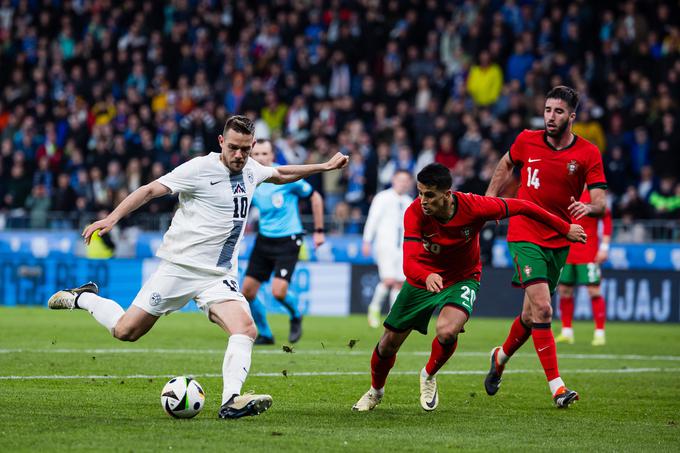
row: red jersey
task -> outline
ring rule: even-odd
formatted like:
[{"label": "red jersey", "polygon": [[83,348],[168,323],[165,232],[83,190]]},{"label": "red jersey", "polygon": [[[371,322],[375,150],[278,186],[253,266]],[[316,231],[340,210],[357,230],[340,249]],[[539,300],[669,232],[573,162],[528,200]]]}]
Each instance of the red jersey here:
[{"label": "red jersey", "polygon": [[[612,232],[612,225],[611,212],[607,209],[603,218],[599,218],[586,216],[578,220],[573,220],[573,223],[582,225],[588,237],[587,244],[577,243],[572,244],[567,259],[567,263],[572,264],[584,264],[593,263],[599,249],[599,241],[598,230],[599,222],[602,221],[603,225],[602,235],[611,236]],[[588,204],[591,200],[590,195],[588,190],[584,190],[579,201]]]},{"label": "red jersey", "polygon": [[[606,188],[606,183],[601,156],[596,146],[584,139],[575,135],[573,143],[561,150],[556,150],[548,143],[544,130],[532,131],[524,130],[515,140],[509,152],[509,157],[513,164],[521,167],[519,188],[517,198],[531,201],[568,222],[571,221],[567,207],[571,204],[570,197],[579,198],[585,184],[589,189],[598,188]],[[524,217],[510,219],[507,240],[511,242],[527,241],[548,248],[558,248],[568,246],[570,242],[542,224]]]},{"label": "red jersey", "polygon": [[481,272],[479,233],[486,221],[496,220],[515,215],[527,215],[554,228],[562,234],[568,234],[569,224],[531,203],[523,200],[507,199],[454,192],[455,209],[453,217],[447,223],[441,223],[434,216],[423,214],[420,199],[416,199],[407,209],[404,218],[404,273],[408,282],[413,286],[425,289],[427,276],[435,272],[442,277],[444,288],[462,280],[471,279],[480,280]]}]

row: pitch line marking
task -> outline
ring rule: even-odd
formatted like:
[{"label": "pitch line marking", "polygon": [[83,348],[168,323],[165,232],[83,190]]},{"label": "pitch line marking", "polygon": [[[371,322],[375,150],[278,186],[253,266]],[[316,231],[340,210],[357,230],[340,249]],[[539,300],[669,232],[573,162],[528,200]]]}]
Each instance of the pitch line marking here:
[{"label": "pitch line marking", "polygon": [[[70,348],[1,348],[0,354],[29,353],[62,353],[67,354],[72,353],[95,354],[127,354],[144,353],[165,354],[169,353],[178,354],[204,354],[208,355],[224,353],[224,349],[150,348],[90,348],[86,349]],[[589,354],[559,353],[559,359],[604,360],[632,360],[655,361],[680,361],[680,356],[668,355],[611,354]],[[372,351],[352,350],[335,350],[331,349],[321,350],[312,350],[296,349],[294,354],[305,355],[370,355]],[[489,357],[489,352],[457,352],[455,356],[464,357]],[[279,349],[255,349],[254,354],[275,355],[287,354]],[[398,355],[430,356],[430,351],[400,351]],[[518,353],[514,357],[535,357],[535,353]]]},{"label": "pitch line marking", "polygon": [[[165,374],[148,375],[144,374],[134,374],[132,375],[26,375],[14,375],[0,376],[0,380],[64,380],[87,379],[151,379],[176,377],[175,375]],[[610,369],[568,369],[563,371],[569,374],[624,374],[647,373],[675,373],[680,372],[680,368],[632,368]],[[287,377],[317,377],[340,376],[368,376],[370,372],[364,371],[314,371],[310,372],[288,372]],[[450,375],[486,375],[488,371],[480,370],[442,370],[437,374]],[[517,369],[513,370],[508,370],[503,374],[531,374],[544,373],[539,369]],[[280,372],[249,373],[249,377],[282,377]],[[222,374],[210,373],[189,375],[195,378],[215,378],[222,377]],[[421,371],[392,371],[390,375],[417,375]]]}]

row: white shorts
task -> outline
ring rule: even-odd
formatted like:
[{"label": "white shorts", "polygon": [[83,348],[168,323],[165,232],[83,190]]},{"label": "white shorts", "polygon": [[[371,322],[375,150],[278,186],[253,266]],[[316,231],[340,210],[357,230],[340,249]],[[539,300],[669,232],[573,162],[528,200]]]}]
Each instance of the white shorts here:
[{"label": "white shorts", "polygon": [[244,296],[239,292],[238,283],[230,276],[206,272],[196,268],[181,265],[162,260],[157,269],[145,283],[131,304],[154,316],[159,316],[179,310],[187,304],[191,299],[195,300],[197,306],[208,316],[211,305],[228,301],[238,303],[250,314],[250,307]]},{"label": "white shorts", "polygon": [[389,279],[393,279],[401,282],[405,281],[405,276],[403,272],[403,253],[401,249],[392,247],[384,247],[375,249],[375,258],[378,268],[379,275],[381,280]]}]

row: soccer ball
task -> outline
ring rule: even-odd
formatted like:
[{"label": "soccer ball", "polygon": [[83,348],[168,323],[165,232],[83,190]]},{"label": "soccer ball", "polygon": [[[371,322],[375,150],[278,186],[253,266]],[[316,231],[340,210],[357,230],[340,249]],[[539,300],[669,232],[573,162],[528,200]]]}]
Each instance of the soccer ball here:
[{"label": "soccer ball", "polygon": [[175,418],[191,418],[195,416],[202,410],[205,399],[205,392],[199,383],[191,377],[179,376],[170,380],[164,387],[161,393],[161,404],[166,413]]}]

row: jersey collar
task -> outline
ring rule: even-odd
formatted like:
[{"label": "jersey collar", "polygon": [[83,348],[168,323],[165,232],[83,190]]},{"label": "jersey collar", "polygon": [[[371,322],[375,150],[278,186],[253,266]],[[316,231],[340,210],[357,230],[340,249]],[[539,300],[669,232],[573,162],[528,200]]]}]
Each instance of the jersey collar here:
[{"label": "jersey collar", "polygon": [[547,135],[544,130],[543,136],[543,140],[546,145],[551,149],[554,151],[564,151],[572,147],[576,144],[578,137],[577,135],[572,132],[573,136],[573,139],[571,143],[565,147],[561,149],[558,149],[553,146],[547,139]]}]

